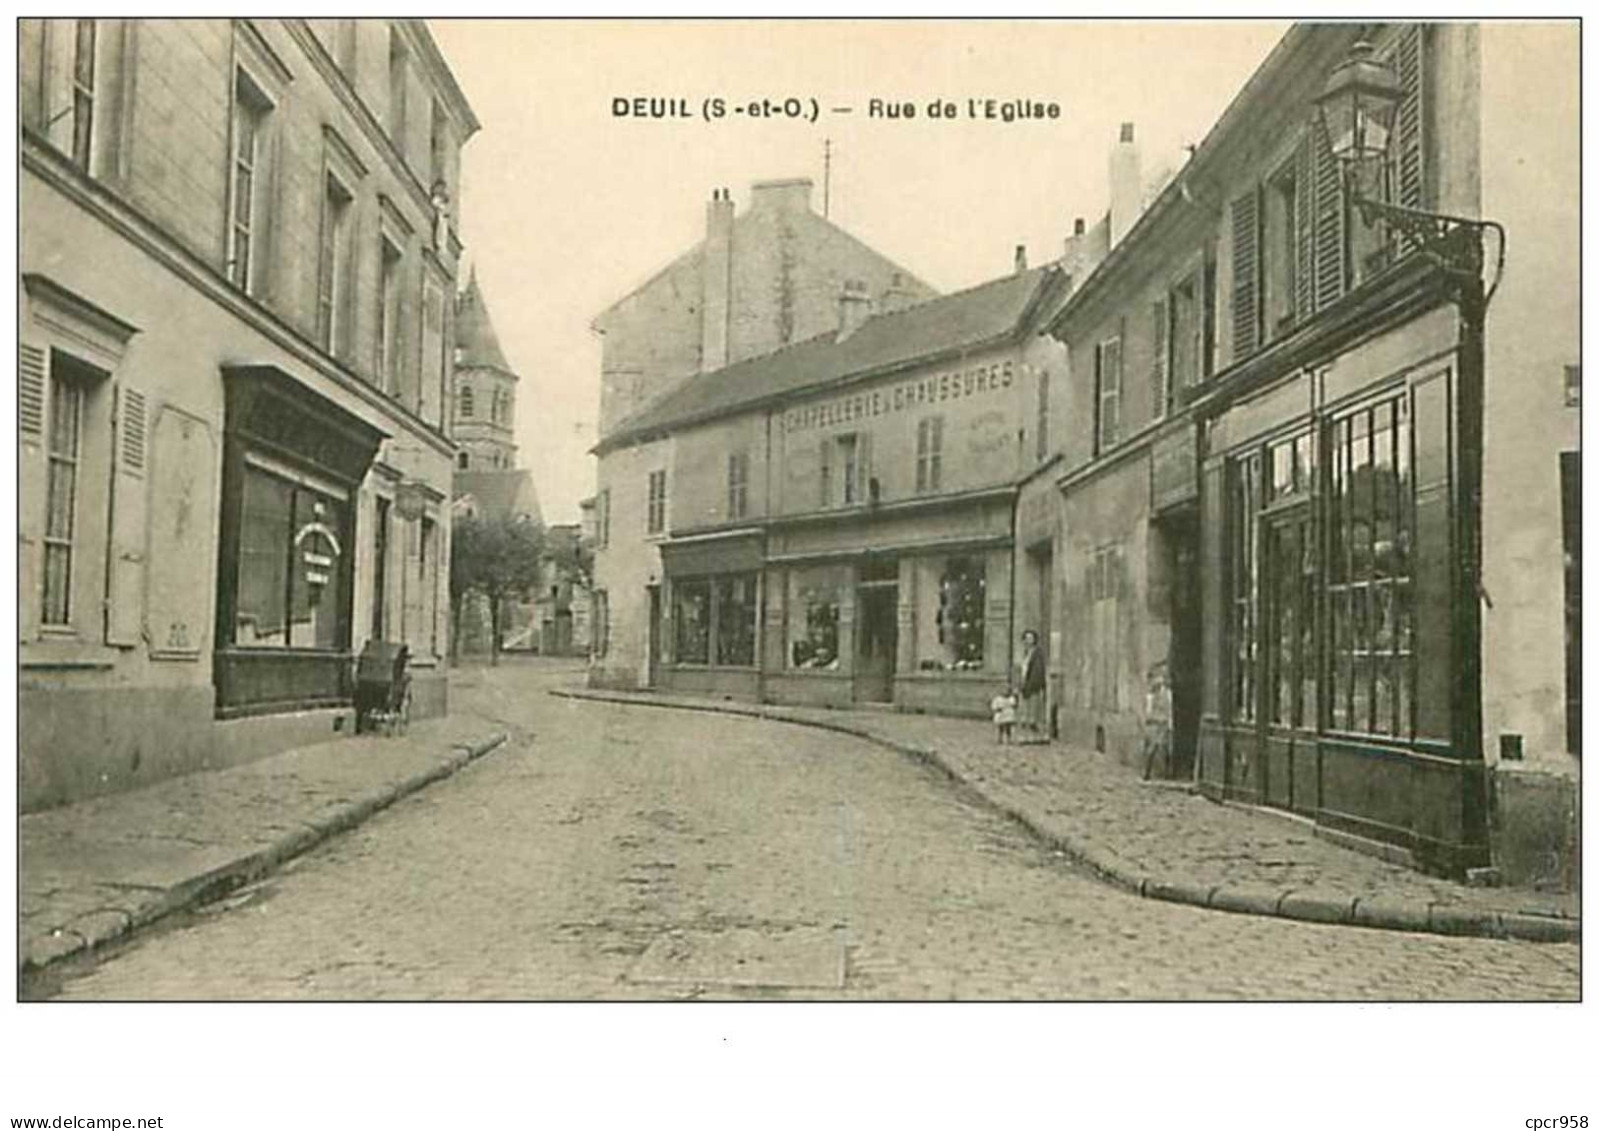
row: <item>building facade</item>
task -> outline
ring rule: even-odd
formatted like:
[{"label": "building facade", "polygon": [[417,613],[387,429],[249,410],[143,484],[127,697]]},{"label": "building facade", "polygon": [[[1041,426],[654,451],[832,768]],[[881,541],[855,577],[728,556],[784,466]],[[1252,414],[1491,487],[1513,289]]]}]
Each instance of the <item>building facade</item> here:
[{"label": "building facade", "polygon": [[424,25],[414,20],[22,20],[19,31],[20,185],[19,546],[21,802],[27,810],[266,754],[347,725],[351,658],[371,637],[407,641],[414,655],[417,714],[445,710],[447,507],[455,452],[449,434],[451,305],[460,248],[451,203],[458,198],[459,147],[479,126]]},{"label": "building facade", "polygon": [[[637,518],[657,533],[662,572],[640,603],[650,685],[688,693],[802,704],[884,703],[911,710],[985,714],[989,699],[1010,680],[1013,657],[1012,533],[1018,481],[1046,455],[1035,439],[1041,386],[1064,352],[1037,330],[1070,284],[1057,267],[1018,272],[973,289],[853,323],[847,306],[839,330],[697,377],[632,418],[600,444],[601,458],[645,477],[643,515],[612,514],[612,525]],[[634,630],[611,605],[610,638]]]},{"label": "building facade", "polygon": [[[1170,773],[1196,776],[1203,792],[1307,815],[1326,831],[1455,874],[1493,861],[1516,873],[1541,850],[1533,880],[1559,884],[1574,865],[1575,700],[1563,640],[1576,577],[1563,569],[1562,481],[1575,482],[1575,415],[1563,402],[1576,375],[1576,66],[1539,80],[1536,172],[1504,111],[1516,60],[1557,58],[1575,48],[1571,28],[1405,24],[1297,26],[1283,38],[1171,184],[1080,287],[1050,327],[1071,360],[1059,393],[1067,409],[1059,456],[1055,610],[1062,737],[1142,761],[1152,723],[1167,731]],[[1493,230],[1483,233],[1490,300],[1393,226],[1356,208],[1314,102],[1359,39],[1368,39],[1401,91],[1384,170],[1363,192],[1403,207],[1500,221],[1512,267],[1497,272]],[[1565,780],[1570,809],[1549,801]],[[1560,437],[1565,455],[1530,441]]]},{"label": "building facade", "polygon": [[811,210],[811,181],[794,179],[755,183],[746,212],[737,215],[729,190],[717,189],[707,208],[706,238],[597,317],[592,326],[602,339],[601,440],[595,501],[596,549],[594,608],[595,632],[592,676],[597,684],[628,687],[652,685],[648,630],[661,581],[660,542],[670,528],[665,502],[672,451],[670,440],[648,440],[617,447],[603,443],[628,420],[690,378],[834,330],[844,309],[857,322],[870,311],[893,311],[935,293],[905,270]]}]

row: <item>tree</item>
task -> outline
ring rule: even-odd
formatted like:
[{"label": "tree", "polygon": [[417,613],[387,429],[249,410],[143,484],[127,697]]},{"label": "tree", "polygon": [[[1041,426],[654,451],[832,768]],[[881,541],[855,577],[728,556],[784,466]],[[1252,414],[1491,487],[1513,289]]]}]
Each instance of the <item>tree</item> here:
[{"label": "tree", "polygon": [[481,595],[490,607],[490,664],[497,664],[500,651],[504,605],[508,600],[526,598],[540,580],[545,541],[543,529],[534,519],[464,515],[456,517],[452,534],[450,584],[453,629],[452,642],[458,637],[462,608],[468,595]]}]

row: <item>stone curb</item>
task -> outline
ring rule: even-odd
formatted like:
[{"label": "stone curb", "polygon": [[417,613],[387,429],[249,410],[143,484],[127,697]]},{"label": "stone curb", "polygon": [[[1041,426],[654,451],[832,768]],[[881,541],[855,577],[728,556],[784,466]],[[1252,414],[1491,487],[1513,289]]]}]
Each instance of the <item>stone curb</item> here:
[{"label": "stone curb", "polygon": [[356,827],[395,802],[451,775],[505,743],[509,736],[503,731],[477,743],[452,745],[437,765],[361,796],[283,836],[268,845],[168,887],[132,909],[104,908],[87,912],[59,926],[57,934],[25,944],[26,952],[19,955],[18,974],[33,974],[53,964],[91,952],[108,943],[120,940],[171,914],[211,900],[261,878],[331,837]]},{"label": "stone curb", "polygon": [[1430,901],[1344,896],[1336,893],[1242,885],[1212,886],[1178,878],[1152,877],[1111,850],[1060,835],[1020,808],[1002,801],[969,780],[940,751],[899,742],[843,721],[812,719],[761,706],[738,703],[683,702],[598,690],[565,688],[548,691],[554,697],[752,717],[846,734],[911,757],[939,770],[967,793],[1023,827],[1048,846],[1086,865],[1109,883],[1139,896],[1217,910],[1334,925],[1537,942],[1578,942],[1581,920],[1548,915],[1464,908]]}]

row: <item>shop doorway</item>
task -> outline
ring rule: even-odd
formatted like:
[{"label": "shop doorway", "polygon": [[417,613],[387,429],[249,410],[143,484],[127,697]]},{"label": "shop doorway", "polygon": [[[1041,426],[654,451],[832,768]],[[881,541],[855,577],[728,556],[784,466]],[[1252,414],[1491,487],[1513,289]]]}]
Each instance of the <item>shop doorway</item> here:
[{"label": "shop doorway", "polygon": [[857,645],[854,686],[854,699],[864,702],[893,702],[893,681],[897,651],[897,620],[898,588],[896,582],[871,582],[862,584],[858,590],[856,635]]},{"label": "shop doorway", "polygon": [[1263,801],[1276,807],[1312,811],[1316,808],[1315,754],[1318,707],[1318,636],[1316,616],[1316,548],[1309,506],[1300,504],[1263,521],[1262,595],[1264,602],[1261,649],[1264,666],[1261,690],[1264,756],[1261,760]]},{"label": "shop doorway", "polygon": [[647,670],[648,687],[654,688],[659,686],[660,666],[660,654],[662,627],[661,622],[661,594],[659,585],[647,586],[648,609]]},{"label": "shop doorway", "polygon": [[1180,781],[1194,777],[1201,703],[1202,641],[1202,614],[1198,564],[1198,514],[1185,510],[1162,519],[1160,526],[1169,590],[1170,639],[1166,675],[1171,697],[1171,756],[1169,776]]}]

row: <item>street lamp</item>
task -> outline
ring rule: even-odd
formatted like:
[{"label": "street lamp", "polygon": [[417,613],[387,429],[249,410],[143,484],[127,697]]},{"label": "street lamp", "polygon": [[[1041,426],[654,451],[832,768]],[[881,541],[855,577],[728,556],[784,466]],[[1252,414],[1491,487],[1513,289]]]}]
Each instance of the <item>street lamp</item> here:
[{"label": "street lamp", "polygon": [[[1342,170],[1348,198],[1368,227],[1380,219],[1449,276],[1463,302],[1485,306],[1502,276],[1505,246],[1504,230],[1498,223],[1403,207],[1365,194],[1361,181],[1386,171],[1396,115],[1404,92],[1392,70],[1376,56],[1373,46],[1363,39],[1354,44],[1345,60],[1333,70],[1315,104],[1333,155]],[[1494,282],[1484,295],[1482,288],[1482,232],[1492,228],[1499,239]]]}]

